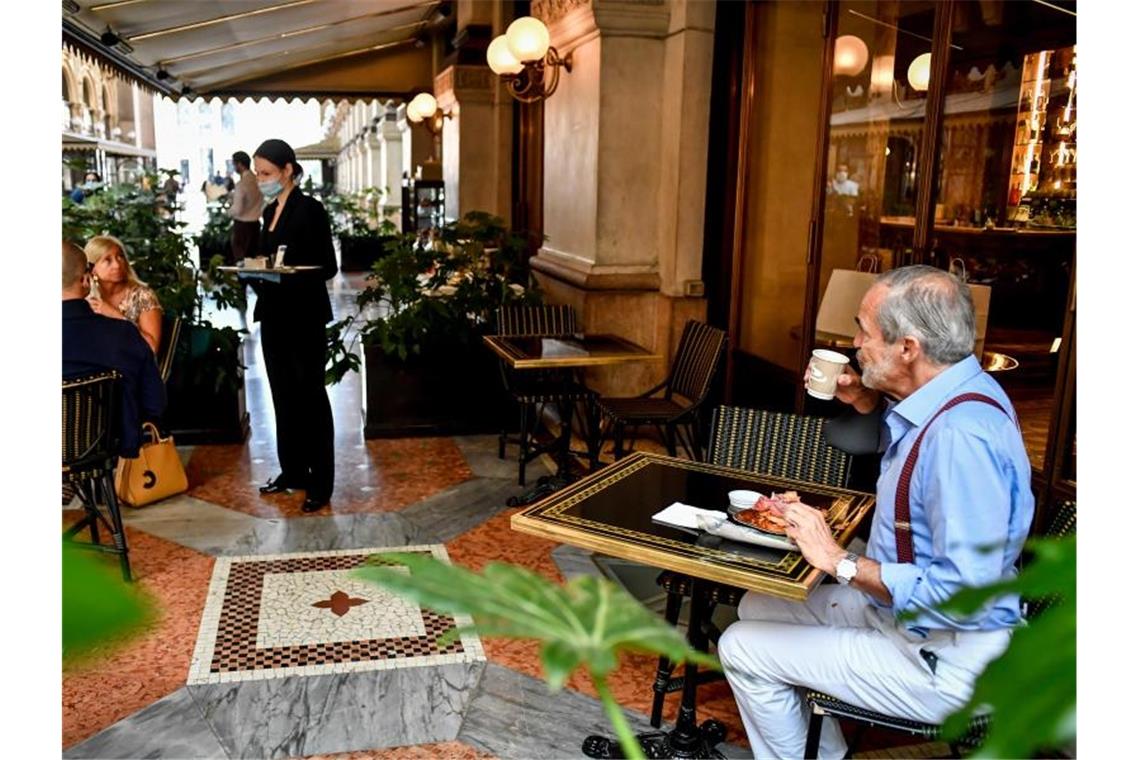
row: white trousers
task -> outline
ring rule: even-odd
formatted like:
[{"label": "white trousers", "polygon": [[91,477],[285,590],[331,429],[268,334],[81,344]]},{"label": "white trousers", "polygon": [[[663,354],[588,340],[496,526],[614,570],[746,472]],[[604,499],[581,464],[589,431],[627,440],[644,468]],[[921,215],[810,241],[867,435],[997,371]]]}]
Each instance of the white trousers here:
[{"label": "white trousers", "polygon": [[[818,587],[806,602],[789,601],[748,592],[739,604],[739,621],[731,625],[720,638],[718,652],[739,709],[755,758],[803,758],[810,711],[803,696],[806,689],[823,691],[855,705],[886,714],[936,724],[969,700],[974,681],[988,662],[1006,649],[1011,631],[965,632],[937,631],[923,639],[897,625],[890,612],[876,609],[861,592],[848,586],[828,585]],[[836,720],[828,718],[823,721],[819,758],[842,758],[847,746]],[[925,650],[939,657],[934,673],[919,652]]]}]

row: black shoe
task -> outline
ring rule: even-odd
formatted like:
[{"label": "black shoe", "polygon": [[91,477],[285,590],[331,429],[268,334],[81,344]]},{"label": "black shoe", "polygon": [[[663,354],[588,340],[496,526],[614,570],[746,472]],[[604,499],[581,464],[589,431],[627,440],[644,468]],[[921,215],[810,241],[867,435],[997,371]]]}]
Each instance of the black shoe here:
[{"label": "black shoe", "polygon": [[272,494],[283,493],[297,488],[287,482],[283,475],[280,475],[258,488],[261,494]]},{"label": "black shoe", "polygon": [[327,498],[320,499],[320,498],[307,497],[303,503],[301,508],[303,512],[310,513],[318,511],[328,506],[329,504],[329,499]]}]

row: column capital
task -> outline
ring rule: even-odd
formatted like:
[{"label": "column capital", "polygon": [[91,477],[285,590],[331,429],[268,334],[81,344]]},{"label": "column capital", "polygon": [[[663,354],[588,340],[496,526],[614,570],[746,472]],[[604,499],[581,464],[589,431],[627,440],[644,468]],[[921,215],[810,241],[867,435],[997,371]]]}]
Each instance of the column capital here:
[{"label": "column capital", "polygon": [[[563,55],[579,45],[597,36],[636,37],[663,39],[668,35],[671,15],[670,6],[663,0],[533,0],[532,11],[550,27],[551,41]],[[542,10],[546,17],[538,15],[540,5],[545,6]]]},{"label": "column capital", "polygon": [[453,65],[444,69],[436,76],[434,84],[435,95],[440,106],[445,110],[456,103],[471,102],[493,103],[495,94],[495,89],[498,85],[498,78],[487,65]]}]

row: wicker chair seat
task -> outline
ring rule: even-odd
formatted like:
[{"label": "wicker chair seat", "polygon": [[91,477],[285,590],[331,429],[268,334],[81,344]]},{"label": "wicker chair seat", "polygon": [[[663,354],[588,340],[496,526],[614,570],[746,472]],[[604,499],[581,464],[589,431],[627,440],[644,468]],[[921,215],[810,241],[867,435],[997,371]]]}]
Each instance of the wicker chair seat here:
[{"label": "wicker chair seat", "polygon": [[613,418],[620,418],[628,424],[649,424],[670,420],[684,414],[688,408],[671,399],[661,398],[603,398],[599,400],[599,409],[603,415]]},{"label": "wicker chair seat", "polygon": [[[878,726],[923,737],[931,740],[939,738],[942,728],[941,724],[931,724],[888,715],[854,705],[822,692],[808,690],[806,698],[812,709],[834,717],[852,719]],[[983,737],[988,727],[990,718],[985,713],[972,718],[966,733],[954,743],[960,746],[973,746]]]}]

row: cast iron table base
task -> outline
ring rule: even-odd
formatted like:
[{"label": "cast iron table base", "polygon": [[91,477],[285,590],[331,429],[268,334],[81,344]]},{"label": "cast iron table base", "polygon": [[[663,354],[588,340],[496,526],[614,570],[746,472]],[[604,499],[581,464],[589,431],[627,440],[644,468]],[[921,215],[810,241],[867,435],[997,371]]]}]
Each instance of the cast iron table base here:
[{"label": "cast iron table base", "polygon": [[[642,733],[637,738],[647,758],[721,758],[725,756],[714,747],[725,739],[726,733],[724,725],[712,719],[706,720],[698,726],[696,720],[696,689],[700,679],[697,665],[687,662],[684,667],[684,685],[676,724],[671,731]],[[688,630],[689,645],[698,652],[708,652],[707,617],[712,612],[709,597],[712,586],[711,582],[698,578],[694,578]],[[590,735],[583,741],[582,750],[587,756],[595,758],[624,758],[619,742],[600,735]]]}]

